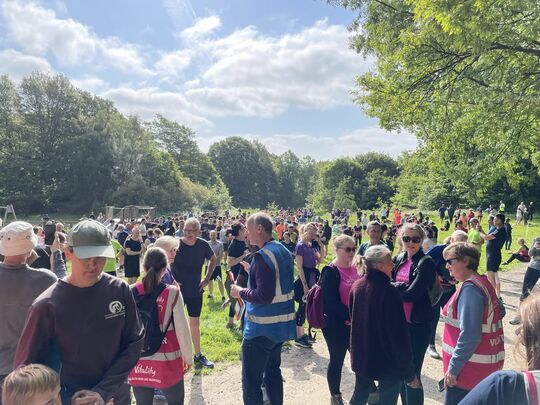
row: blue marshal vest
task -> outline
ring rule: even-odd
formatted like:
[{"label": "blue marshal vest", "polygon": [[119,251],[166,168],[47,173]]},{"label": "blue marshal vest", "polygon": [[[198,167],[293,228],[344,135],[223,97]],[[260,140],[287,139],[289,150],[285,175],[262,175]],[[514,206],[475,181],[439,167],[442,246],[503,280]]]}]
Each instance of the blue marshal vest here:
[{"label": "blue marshal vest", "polygon": [[[293,287],[294,279],[294,265],[292,255],[282,244],[275,241],[270,241],[263,246],[258,252],[268,266],[276,275],[276,281],[275,296],[270,304],[254,304],[246,301],[246,310],[245,323],[243,335],[244,339],[251,339],[260,336],[265,336],[276,342],[282,342],[296,338],[294,298],[294,291]],[[249,287],[254,288],[250,278],[249,283]]]}]

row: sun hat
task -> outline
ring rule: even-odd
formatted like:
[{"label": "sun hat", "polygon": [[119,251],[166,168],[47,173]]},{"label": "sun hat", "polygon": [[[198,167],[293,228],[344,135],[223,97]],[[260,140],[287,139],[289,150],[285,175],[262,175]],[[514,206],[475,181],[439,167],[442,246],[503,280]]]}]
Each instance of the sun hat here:
[{"label": "sun hat", "polygon": [[31,251],[37,246],[38,240],[37,236],[33,231],[33,226],[29,223],[22,221],[16,221],[10,223],[0,230],[0,254],[4,256],[15,256],[25,254]]},{"label": "sun hat", "polygon": [[68,246],[72,247],[75,254],[79,259],[86,259],[94,257],[99,257],[114,258],[115,256],[114,250],[112,246],[109,231],[104,225],[97,221],[87,219],[76,224],[68,236]]}]

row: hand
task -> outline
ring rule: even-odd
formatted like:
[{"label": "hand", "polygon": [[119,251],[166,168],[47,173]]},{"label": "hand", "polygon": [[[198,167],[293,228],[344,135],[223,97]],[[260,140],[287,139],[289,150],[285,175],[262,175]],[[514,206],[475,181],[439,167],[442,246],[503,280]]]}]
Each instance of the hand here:
[{"label": "hand", "polygon": [[245,271],[249,273],[250,264],[249,263],[245,261],[241,261],[240,264],[243,268]]},{"label": "hand", "polygon": [[203,291],[202,290],[209,284],[209,279],[208,281],[205,277],[204,279],[202,279],[199,285],[199,290]]},{"label": "hand", "polygon": [[445,385],[448,387],[454,387],[457,383],[457,377],[452,374],[448,372],[447,373],[445,376]]},{"label": "hand", "polygon": [[183,370],[184,374],[188,372],[191,368],[191,365],[186,363],[183,363]]},{"label": "hand", "polygon": [[413,389],[417,389],[421,388],[421,383],[419,379],[415,376],[413,380],[411,382],[407,383],[408,386]]},{"label": "hand", "polygon": [[308,291],[309,293],[309,288],[307,284],[305,284],[303,285],[304,293],[304,297],[307,297]]},{"label": "hand", "polygon": [[236,299],[240,298],[240,292],[242,289],[243,288],[237,285],[231,285],[230,294],[231,297]]},{"label": "hand", "polygon": [[59,232],[55,232],[55,235],[54,240],[51,246],[50,245],[51,251],[51,253],[54,253],[60,250],[60,243],[59,236]]},{"label": "hand", "polygon": [[[71,405],[106,405],[102,398],[99,394],[93,391],[87,390],[80,390],[75,393],[72,397],[71,401]],[[109,405],[110,401],[106,404]]]}]

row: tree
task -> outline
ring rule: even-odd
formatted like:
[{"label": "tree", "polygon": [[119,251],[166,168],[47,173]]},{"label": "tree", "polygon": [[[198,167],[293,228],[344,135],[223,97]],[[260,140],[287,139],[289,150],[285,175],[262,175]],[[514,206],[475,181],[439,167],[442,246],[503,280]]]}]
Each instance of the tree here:
[{"label": "tree", "polygon": [[452,179],[458,186],[482,181],[482,188],[491,189],[503,176],[512,184],[523,184],[524,178],[519,175],[522,160],[527,160],[538,170],[540,166],[539,96],[540,48],[538,37],[540,26],[540,8],[535,0],[461,0],[342,0],[343,5],[359,12],[351,27],[355,34],[351,45],[359,52],[376,59],[374,71],[359,76],[356,100],[370,116],[377,117],[381,126],[387,129],[406,129],[416,135],[429,150],[429,156],[423,163],[427,171],[442,166],[446,168],[445,177]]}]

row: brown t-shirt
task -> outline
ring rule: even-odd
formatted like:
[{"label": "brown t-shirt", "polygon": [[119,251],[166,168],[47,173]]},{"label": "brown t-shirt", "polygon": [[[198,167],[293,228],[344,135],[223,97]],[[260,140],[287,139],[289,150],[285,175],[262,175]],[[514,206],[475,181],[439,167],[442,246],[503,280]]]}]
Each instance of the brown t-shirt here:
[{"label": "brown t-shirt", "polygon": [[127,376],[139,359],[143,342],[144,333],[134,300],[128,285],[118,278],[103,274],[100,280],[93,286],[86,288],[80,288],[60,280],[40,295],[33,304],[16,351],[14,367],[24,364],[37,363],[48,365],[58,369],[58,354],[61,368],[62,398],[66,399],[78,390],[87,389],[98,392],[106,402],[111,398],[115,397],[115,405],[129,404],[129,396],[125,398]]}]

